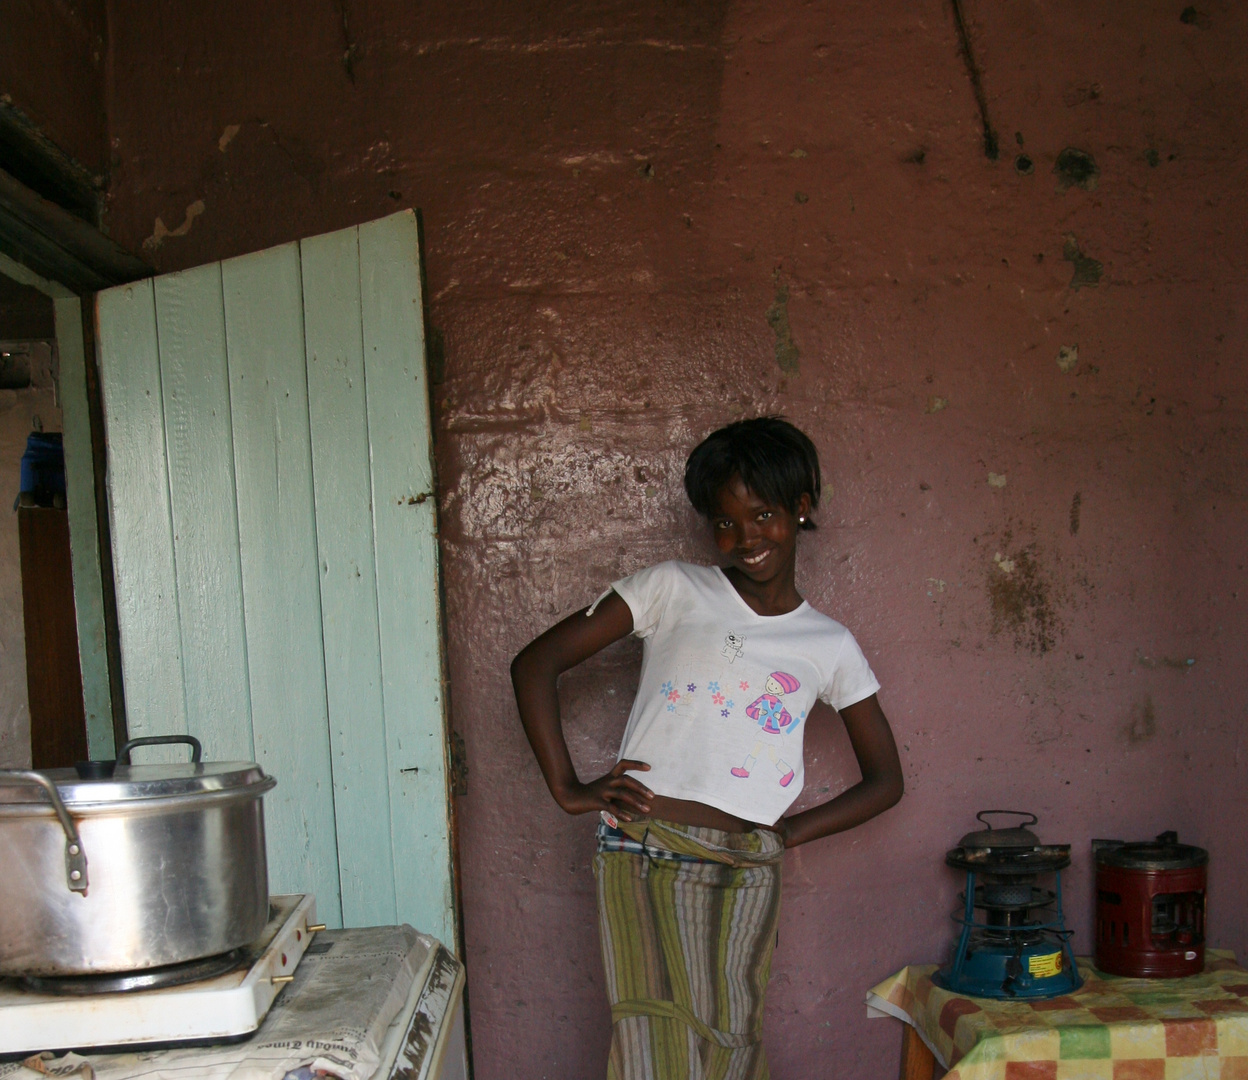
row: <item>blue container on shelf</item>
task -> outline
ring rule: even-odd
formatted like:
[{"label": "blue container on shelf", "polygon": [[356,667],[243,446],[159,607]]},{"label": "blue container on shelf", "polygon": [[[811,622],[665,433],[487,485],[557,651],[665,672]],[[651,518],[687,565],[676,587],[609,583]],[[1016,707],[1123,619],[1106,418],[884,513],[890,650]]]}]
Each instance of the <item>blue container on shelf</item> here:
[{"label": "blue container on shelf", "polygon": [[35,505],[51,506],[58,501],[63,505],[66,489],[62,432],[33,432],[28,436],[26,449],[21,459],[19,501],[21,496],[29,496],[23,502],[33,501]]}]

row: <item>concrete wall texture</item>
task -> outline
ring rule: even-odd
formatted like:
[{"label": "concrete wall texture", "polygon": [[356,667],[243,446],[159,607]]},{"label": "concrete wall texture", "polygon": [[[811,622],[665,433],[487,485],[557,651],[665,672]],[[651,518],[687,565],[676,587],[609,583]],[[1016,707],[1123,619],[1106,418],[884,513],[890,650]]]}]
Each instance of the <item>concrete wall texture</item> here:
[{"label": "concrete wall texture", "polygon": [[[831,482],[815,535],[803,537],[798,583],[814,604],[850,625],[871,657],[903,755],[909,792],[900,806],[862,829],[790,853],[766,1035],[775,1077],[881,1077],[896,1067],[897,1024],[864,1019],[863,992],[896,967],[945,955],[958,880],[941,858],[985,806],[1034,810],[1042,839],[1075,845],[1069,904],[1078,948],[1089,951],[1091,837],[1145,838],[1168,827],[1211,850],[1211,943],[1247,953],[1245,571],[1248,116],[1242,70],[1248,14],[1227,0],[963,2],[999,158],[986,156],[982,122],[948,3],[570,2],[175,3],[109,0],[106,98],[113,158],[110,221],[115,238],[171,270],[420,206],[426,227],[453,714],[471,769],[459,821],[476,1076],[484,1079],[601,1076],[609,1031],[596,941],[590,863],[594,822],[565,818],[549,799],[518,725],[505,669],[512,653],[549,622],[591,600],[612,578],[668,556],[710,560],[712,549],[679,490],[684,455],[703,433],[733,417],[783,411],[814,436]],[[628,643],[566,678],[568,741],[586,775],[612,761],[636,676],[639,648]],[[826,797],[856,778],[847,742],[832,716],[810,731],[808,798]]]}]

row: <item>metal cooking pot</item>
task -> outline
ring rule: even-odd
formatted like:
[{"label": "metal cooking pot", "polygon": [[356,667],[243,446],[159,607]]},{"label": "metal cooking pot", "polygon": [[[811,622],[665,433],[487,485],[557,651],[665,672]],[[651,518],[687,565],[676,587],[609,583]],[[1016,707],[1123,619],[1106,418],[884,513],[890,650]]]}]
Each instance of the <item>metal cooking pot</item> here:
[{"label": "metal cooking pot", "polygon": [[[269,903],[262,796],[277,783],[252,762],[202,763],[199,741],[183,735],[131,740],[112,763],[82,763],[78,769],[0,770],[0,975],[62,976],[132,971],[175,964],[230,951],[255,939],[266,925]],[[136,746],[184,742],[192,747],[192,762],[184,765],[130,765],[129,753]]]}]

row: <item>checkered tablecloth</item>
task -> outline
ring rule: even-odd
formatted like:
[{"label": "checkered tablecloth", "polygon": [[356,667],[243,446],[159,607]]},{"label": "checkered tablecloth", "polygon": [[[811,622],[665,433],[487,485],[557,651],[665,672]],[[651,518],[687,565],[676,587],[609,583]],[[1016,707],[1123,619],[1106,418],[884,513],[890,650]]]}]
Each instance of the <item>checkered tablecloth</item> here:
[{"label": "checkered tablecloth", "polygon": [[866,995],[869,1015],[893,1015],[914,1026],[948,1072],[948,1080],[1248,1080],[1248,972],[1237,965],[1233,953],[1208,949],[1204,973],[1181,979],[1130,979],[1101,974],[1086,957],[1077,960],[1085,985],[1070,996],[1027,1002],[964,997],[936,987],[931,978],[937,965],[910,966],[881,983]]}]

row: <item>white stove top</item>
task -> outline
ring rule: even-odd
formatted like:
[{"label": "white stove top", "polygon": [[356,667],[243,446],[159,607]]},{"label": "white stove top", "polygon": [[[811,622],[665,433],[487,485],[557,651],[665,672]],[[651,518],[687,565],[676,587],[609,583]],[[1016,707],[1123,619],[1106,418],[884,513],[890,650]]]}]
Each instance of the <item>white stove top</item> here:
[{"label": "white stove top", "polygon": [[314,896],[307,894],[271,897],[271,918],[253,948],[261,953],[250,966],[198,982],[162,989],[81,996],[45,994],[26,989],[15,979],[0,979],[0,1055],[38,1051],[206,1040],[224,1040],[254,1032],[314,938],[308,927],[316,924]]}]

